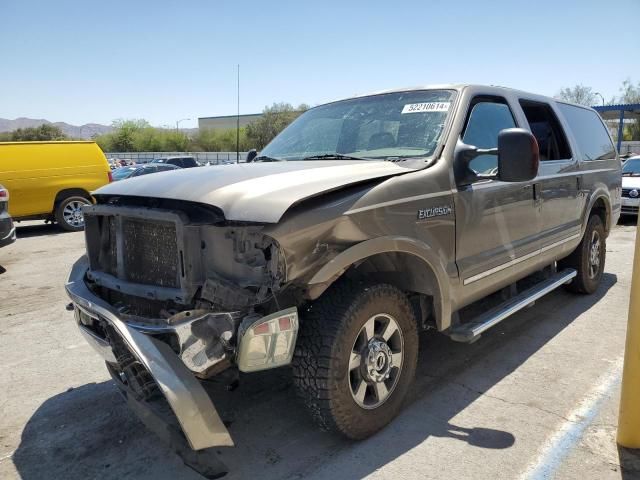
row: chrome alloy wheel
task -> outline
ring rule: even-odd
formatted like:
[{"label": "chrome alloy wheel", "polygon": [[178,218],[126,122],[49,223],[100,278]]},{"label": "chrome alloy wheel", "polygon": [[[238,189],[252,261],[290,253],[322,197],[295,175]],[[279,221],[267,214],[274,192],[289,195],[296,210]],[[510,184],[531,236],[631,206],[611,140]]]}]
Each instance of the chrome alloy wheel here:
[{"label": "chrome alloy wheel", "polygon": [[62,212],[64,221],[69,225],[77,228],[84,227],[84,220],[82,211],[82,207],[90,204],[89,201],[74,200],[66,204]]},{"label": "chrome alloy wheel", "polygon": [[387,314],[381,313],[368,319],[363,326],[357,336],[350,354],[348,378],[351,394],[355,402],[364,409],[375,409],[384,403],[390,396],[399,380],[402,369],[404,350],[404,340],[398,324],[394,318]]},{"label": "chrome alloy wheel", "polygon": [[593,279],[598,275],[600,268],[602,243],[598,232],[594,230],[592,233],[592,236],[589,249],[589,277]]}]

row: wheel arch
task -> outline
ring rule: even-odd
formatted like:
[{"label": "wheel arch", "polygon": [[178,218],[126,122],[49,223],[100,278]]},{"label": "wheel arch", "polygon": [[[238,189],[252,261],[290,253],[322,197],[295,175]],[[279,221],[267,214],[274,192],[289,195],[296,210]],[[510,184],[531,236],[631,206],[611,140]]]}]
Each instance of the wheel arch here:
[{"label": "wheel arch", "polygon": [[598,192],[594,195],[593,195],[585,212],[585,215],[583,221],[583,234],[590,216],[594,213],[601,217],[607,237],[611,228],[611,221],[612,217],[610,200],[608,195],[603,192]]},{"label": "wheel arch", "polygon": [[54,209],[62,201],[66,198],[73,196],[81,196],[89,200],[94,201],[90,193],[84,189],[80,188],[68,188],[59,191],[56,195],[54,202]]},{"label": "wheel arch", "polygon": [[316,299],[334,282],[344,276],[362,276],[369,279],[376,278],[382,282],[391,284],[405,291],[422,294],[432,298],[433,308],[436,324],[440,331],[449,327],[451,320],[451,307],[449,281],[445,270],[436,254],[429,245],[407,237],[379,237],[355,245],[337,255],[317,272],[308,283],[308,294],[311,299]]}]

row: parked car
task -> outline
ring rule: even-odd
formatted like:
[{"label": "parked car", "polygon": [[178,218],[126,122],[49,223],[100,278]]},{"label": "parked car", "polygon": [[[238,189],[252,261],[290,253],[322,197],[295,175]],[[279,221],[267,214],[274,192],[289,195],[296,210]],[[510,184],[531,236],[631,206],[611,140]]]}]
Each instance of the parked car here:
[{"label": "parked car", "polygon": [[0,185],[0,247],[4,247],[12,243],[16,240],[16,231],[11,216],[9,215],[8,206],[9,194],[7,189]]},{"label": "parked car", "polygon": [[10,213],[15,221],[39,219],[54,221],[65,230],[74,231],[82,230],[84,226],[82,207],[93,203],[91,192],[111,181],[111,171],[102,150],[95,142],[83,141],[57,141],[55,142],[8,142],[0,143],[0,181],[11,193]]},{"label": "parked car", "polygon": [[607,237],[620,213],[621,164],[607,129],[595,110],[512,89],[471,85],[396,90],[315,106],[301,115],[263,149],[250,165],[227,165],[141,178],[109,185],[94,193],[98,204],[86,209],[87,253],[74,266],[66,286],[81,330],[104,359],[113,377],[137,412],[147,412],[158,398],[167,400],[193,450],[234,443],[200,381],[226,373],[259,371],[291,364],[295,386],[319,425],[354,439],[369,437],[390,422],[400,410],[416,371],[419,331],[432,328],[459,342],[475,342],[486,330],[561,285],[583,295],[595,292],[603,277]]},{"label": "parked car", "polygon": [[119,181],[125,179],[159,172],[177,170],[181,168],[171,164],[156,164],[148,163],[150,164],[134,165],[125,167],[121,167],[113,171],[113,181]]},{"label": "parked car", "polygon": [[624,215],[633,215],[637,216],[640,205],[640,156],[634,156],[627,159],[624,163],[622,169],[622,208],[621,213]]},{"label": "parked car", "polygon": [[179,156],[173,157],[166,157],[153,159],[151,163],[171,164],[177,166],[181,168],[191,168],[200,166],[200,164],[196,161],[194,157],[190,156],[179,157]]}]

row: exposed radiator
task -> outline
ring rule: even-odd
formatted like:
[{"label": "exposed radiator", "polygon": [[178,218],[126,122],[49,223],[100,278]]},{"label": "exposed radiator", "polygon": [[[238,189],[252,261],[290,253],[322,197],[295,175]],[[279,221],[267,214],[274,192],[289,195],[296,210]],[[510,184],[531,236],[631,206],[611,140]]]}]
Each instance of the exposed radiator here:
[{"label": "exposed radiator", "polygon": [[[175,225],[173,222],[151,221],[121,216],[122,226],[121,233],[122,239],[118,239],[117,216],[93,216],[86,223],[89,238],[100,238],[100,242],[88,242],[89,259],[93,259],[91,268],[114,276],[122,280],[140,284],[174,288],[180,288],[180,259]],[[118,248],[122,248],[121,257],[122,266],[118,269]],[[98,233],[91,229],[99,229]]]}]

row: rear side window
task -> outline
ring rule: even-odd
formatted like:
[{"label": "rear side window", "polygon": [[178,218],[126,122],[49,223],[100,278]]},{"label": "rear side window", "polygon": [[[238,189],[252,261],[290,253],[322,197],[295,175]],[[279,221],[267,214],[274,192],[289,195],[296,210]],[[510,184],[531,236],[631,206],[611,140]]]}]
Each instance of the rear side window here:
[{"label": "rear side window", "polygon": [[558,119],[552,109],[548,104],[521,100],[520,104],[526,117],[533,135],[535,136],[538,143],[541,161],[547,161],[569,159],[573,157],[566,136]]},{"label": "rear side window", "polygon": [[190,157],[187,157],[182,159],[183,167],[188,168],[197,166],[197,164],[194,158]]},{"label": "rear side window", "polygon": [[581,160],[586,161],[615,158],[615,148],[613,145],[606,129],[598,114],[592,110],[575,106],[559,103],[559,107],[570,126],[574,136],[578,143],[581,153]]}]

